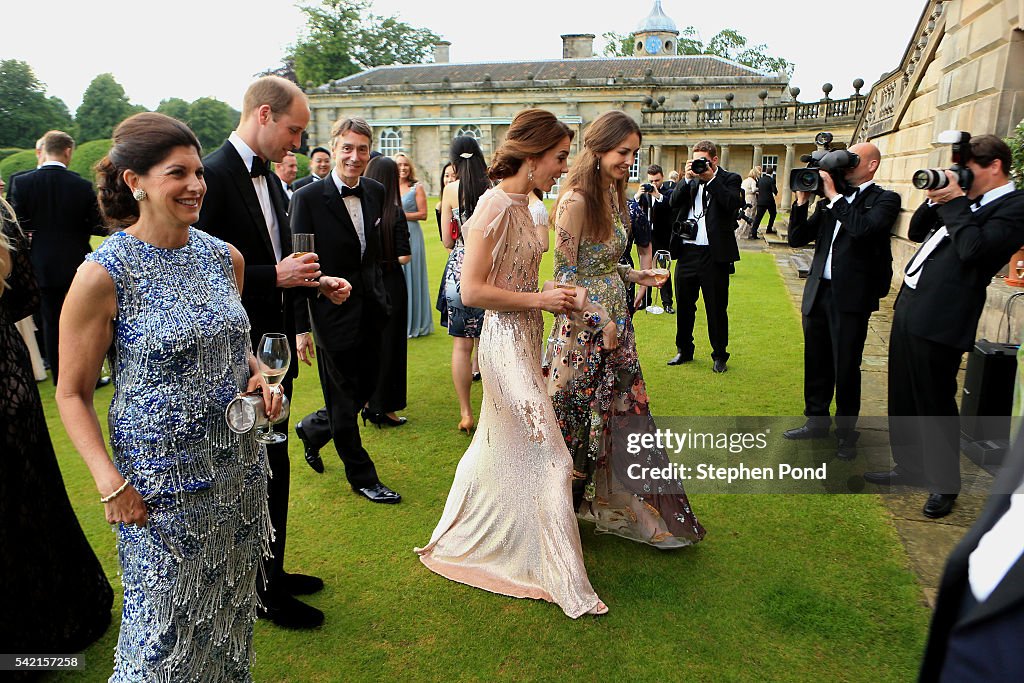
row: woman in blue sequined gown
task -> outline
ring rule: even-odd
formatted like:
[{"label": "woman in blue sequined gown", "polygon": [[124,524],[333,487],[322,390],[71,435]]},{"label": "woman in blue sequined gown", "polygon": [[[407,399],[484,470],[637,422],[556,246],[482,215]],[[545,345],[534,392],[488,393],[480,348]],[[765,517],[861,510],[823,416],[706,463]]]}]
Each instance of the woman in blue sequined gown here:
[{"label": "woman in blue sequined gown", "polygon": [[[67,296],[61,328],[63,358],[72,359],[63,367],[56,397],[68,433],[92,473],[109,522],[117,524],[117,541],[124,591],[123,613],[111,681],[249,681],[257,570],[271,535],[267,506],[265,450],[249,435],[239,436],[228,430],[223,414],[227,404],[242,389],[264,388],[250,350],[248,320],[239,297],[243,261],[235,248],[189,225],[197,219],[205,188],[198,140],[184,124],[160,114],[146,113],[132,116],[117,127],[111,151],[98,165],[99,198],[107,220],[127,227],[111,235],[80,269]],[[111,342],[114,394],[108,414],[113,461],[109,460],[92,403],[92,392],[102,359]],[[265,406],[272,415],[281,407],[277,393]]]},{"label": "woman in blue sequined gown", "polygon": [[632,481],[625,475],[633,461],[646,468],[664,468],[669,462],[664,450],[653,448],[633,456],[612,445],[616,427],[638,433],[656,431],[638,356],[625,285],[626,281],[657,287],[652,271],[638,271],[618,262],[627,242],[626,181],[641,140],[637,122],[619,110],[598,116],[585,132],[582,152],[575,158],[555,211],[555,280],[587,288],[590,314],[572,325],[564,316],[557,317],[549,341],[549,389],[561,429],[574,462],[574,505],[580,518],[594,522],[599,532],[611,533],[664,549],[681,547],[700,541],[706,533],[692,511],[680,481]]}]

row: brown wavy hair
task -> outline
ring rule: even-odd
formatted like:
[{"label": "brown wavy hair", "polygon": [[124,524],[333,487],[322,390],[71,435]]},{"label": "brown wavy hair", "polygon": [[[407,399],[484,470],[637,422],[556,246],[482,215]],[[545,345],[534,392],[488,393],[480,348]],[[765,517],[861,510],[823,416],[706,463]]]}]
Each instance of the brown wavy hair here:
[{"label": "brown wavy hair", "polygon": [[524,160],[539,157],[554,147],[566,137],[572,140],[575,132],[549,111],[534,108],[520,111],[513,119],[504,140],[495,152],[487,175],[493,182],[518,174]]},{"label": "brown wavy hair", "polygon": [[[567,191],[574,190],[582,195],[587,215],[583,236],[594,242],[606,241],[611,238],[613,227],[613,215],[607,196],[608,188],[604,185],[599,164],[599,156],[616,148],[631,134],[635,133],[642,141],[642,134],[636,121],[622,111],[612,110],[601,115],[590,124],[583,135],[583,146],[569,170],[565,184],[559,196],[559,202]],[[627,228],[630,224],[629,219],[626,192],[628,177],[614,183],[620,217]]]},{"label": "brown wavy hair", "polygon": [[95,166],[99,203],[106,221],[111,228],[120,228],[132,225],[139,219],[139,206],[123,177],[126,169],[143,176],[154,166],[166,158],[174,147],[193,147],[201,157],[202,153],[201,145],[192,130],[181,121],[157,112],[143,112],[131,116],[118,125],[113,134],[113,145],[108,153]]}]

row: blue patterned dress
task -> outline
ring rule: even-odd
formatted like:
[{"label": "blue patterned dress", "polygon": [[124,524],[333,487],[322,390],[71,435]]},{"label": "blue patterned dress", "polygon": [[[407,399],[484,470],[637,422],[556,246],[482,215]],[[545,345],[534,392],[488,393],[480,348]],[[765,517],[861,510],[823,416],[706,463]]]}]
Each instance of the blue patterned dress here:
[{"label": "blue patterned dress", "polygon": [[111,444],[117,469],[145,499],[150,515],[147,527],[119,524],[118,547],[124,590],[124,606],[112,681],[250,681],[252,629],[256,614],[255,581],[261,556],[267,553],[270,530],[267,502],[265,451],[250,437],[230,433],[223,418],[226,406],[248,380],[249,324],[234,283],[230,253],[225,243],[192,227],[186,245],[175,249],[158,248],[121,231],[111,236],[87,259],[104,266],[115,284],[117,305],[113,350],[114,394],[109,412]]}]

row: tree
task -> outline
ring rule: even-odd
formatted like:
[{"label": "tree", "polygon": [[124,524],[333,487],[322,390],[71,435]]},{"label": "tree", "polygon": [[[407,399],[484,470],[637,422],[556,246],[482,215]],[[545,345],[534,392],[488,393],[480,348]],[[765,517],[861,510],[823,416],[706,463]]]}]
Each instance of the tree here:
[{"label": "tree", "polygon": [[311,82],[318,85],[350,75],[364,69],[398,63],[423,63],[430,56],[432,44],[439,40],[439,36],[428,29],[414,27],[394,17],[383,17],[370,13],[370,0],[320,0],[319,5],[304,5],[299,7],[307,17],[305,32],[290,50],[287,59],[293,60],[295,77],[299,84]]},{"label": "tree", "polygon": [[78,123],[81,142],[111,137],[113,130],[122,120],[135,113],[146,109],[130,103],[123,88],[109,72],[95,77],[84,93],[82,102],[76,113],[76,122]]},{"label": "tree", "polygon": [[[677,39],[677,53],[683,55],[713,55],[720,56],[750,67],[769,72],[780,72],[791,73],[794,65],[783,58],[769,56],[768,46],[764,44],[750,46],[743,35],[733,29],[724,29],[704,44],[694,26],[689,26],[681,31]],[[601,35],[605,42],[604,55],[612,57],[628,57],[634,54],[634,35],[607,32]]]},{"label": "tree", "polygon": [[189,110],[189,103],[183,99],[174,97],[161,100],[155,111],[187,123]]},{"label": "tree", "polygon": [[45,96],[45,86],[36,77],[30,66],[26,62],[12,59],[0,61],[0,147],[11,147],[32,148],[41,134],[59,124],[66,123],[59,118],[53,103]]},{"label": "tree", "polygon": [[198,138],[204,149],[213,149],[219,146],[229,135],[239,121],[240,114],[226,103],[217,99],[209,97],[204,97],[196,100],[188,107],[187,122]]}]

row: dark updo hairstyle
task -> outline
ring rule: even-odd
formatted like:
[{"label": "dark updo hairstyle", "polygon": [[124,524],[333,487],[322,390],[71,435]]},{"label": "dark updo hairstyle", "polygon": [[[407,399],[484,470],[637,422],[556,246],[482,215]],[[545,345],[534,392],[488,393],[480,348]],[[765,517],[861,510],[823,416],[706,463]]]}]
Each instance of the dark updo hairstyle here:
[{"label": "dark updo hairstyle", "polygon": [[139,207],[124,179],[124,172],[129,169],[139,175],[145,175],[154,166],[166,158],[174,147],[194,147],[201,156],[201,144],[188,126],[177,119],[156,112],[144,112],[133,115],[121,122],[114,131],[112,148],[95,166],[99,203],[106,221],[111,228],[119,228],[133,225],[139,219]]},{"label": "dark updo hairstyle", "polygon": [[463,224],[470,218],[475,210],[478,199],[492,186],[488,178],[486,163],[475,137],[463,135],[454,138],[450,147],[450,159],[456,170],[459,182],[459,214]]},{"label": "dark updo hairstyle", "polygon": [[539,157],[556,146],[565,138],[573,139],[574,132],[549,111],[534,108],[520,111],[514,118],[504,140],[494,154],[488,175],[494,181],[513,176],[518,173],[524,161],[532,157]]}]

